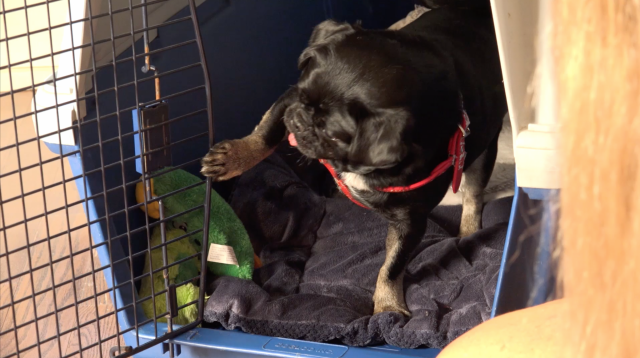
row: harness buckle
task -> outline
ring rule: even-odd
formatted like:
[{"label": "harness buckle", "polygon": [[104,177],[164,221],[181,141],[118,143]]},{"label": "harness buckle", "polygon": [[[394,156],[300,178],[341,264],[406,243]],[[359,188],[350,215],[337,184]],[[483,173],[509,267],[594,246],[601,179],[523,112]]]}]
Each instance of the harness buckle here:
[{"label": "harness buckle", "polygon": [[463,109],[462,114],[463,112],[463,117],[465,122],[465,126],[464,127],[460,124],[458,124],[458,126],[461,131],[463,135],[463,137],[466,137],[470,135],[471,133],[469,126],[470,126],[470,120],[466,110]]},{"label": "harness buckle", "polygon": [[[458,162],[458,169],[461,170],[464,168],[465,158],[466,160],[466,154],[467,154],[464,150],[460,155],[460,160]],[[455,163],[454,164],[455,166]]]}]

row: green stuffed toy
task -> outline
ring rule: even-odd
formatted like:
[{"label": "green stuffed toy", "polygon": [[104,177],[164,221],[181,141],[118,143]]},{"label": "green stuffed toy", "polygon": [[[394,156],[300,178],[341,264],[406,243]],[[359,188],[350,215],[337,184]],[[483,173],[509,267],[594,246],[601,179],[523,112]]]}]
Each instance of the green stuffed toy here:
[{"label": "green stuffed toy", "polygon": [[[143,302],[142,307],[146,316],[150,318],[167,311],[166,300],[166,293],[156,294],[166,289],[162,270],[153,274],[153,286],[155,295],[156,311],[153,310],[153,301],[150,299]],[[170,284],[180,284],[198,276],[200,271],[200,261],[197,256],[177,265],[169,267],[168,276]],[[188,237],[167,245],[167,258],[169,264],[191,256],[198,252],[191,243]],[[199,288],[190,282],[176,287],[176,298],[178,307],[197,300],[199,296]],[[177,317],[173,318],[172,322],[179,325],[184,325],[193,322],[197,319],[198,311],[197,304],[192,304],[179,310]],[[151,285],[151,278],[147,275],[141,281],[141,286],[139,292],[139,297],[143,298],[152,296]],[[163,267],[162,247],[152,250],[151,257],[154,270]],[[162,243],[160,225],[153,229],[150,245],[154,247]],[[171,228],[166,230],[166,240],[169,241],[177,238],[185,234],[183,230]],[[146,258],[144,273],[149,273],[148,256]],[[158,319],[159,322],[167,322],[166,316]]]},{"label": "green stuffed toy", "polygon": [[[235,263],[208,262],[208,268],[211,273],[221,276],[232,276],[251,280],[254,266],[259,267],[261,262],[254,254],[247,232],[239,219],[228,204],[212,189],[207,253],[211,244],[219,245],[212,248],[218,252],[208,253],[215,260]],[[199,209],[180,215],[179,214],[204,204],[206,189],[204,185],[198,186],[170,196],[163,199],[164,217],[179,215],[170,222],[165,223],[167,242],[189,233],[203,228],[204,209]],[[191,185],[202,183],[201,179],[183,170],[178,169],[151,179],[151,190],[153,198],[148,199],[148,215],[156,219],[160,219],[159,202],[152,199]],[[203,235],[201,231],[186,238],[167,245],[167,253],[168,265],[201,252]],[[180,284],[199,275],[201,265],[197,256],[168,269],[169,284]],[[199,288],[190,282],[177,287],[176,292],[178,308],[199,298]],[[197,305],[193,304],[179,310],[177,317],[171,321],[176,324],[184,325],[197,320]],[[145,276],[141,282],[139,297],[143,298],[151,296],[151,277]],[[162,248],[152,250],[151,257],[154,271],[163,266]],[[162,271],[153,274],[154,292],[160,292],[166,289]],[[156,315],[166,312],[166,293],[156,295]],[[151,247],[162,244],[160,224],[153,228],[151,239]],[[154,316],[152,299],[142,302],[143,311],[148,318]],[[136,187],[136,199],[139,204],[144,201],[144,183],[138,183]],[[145,264],[144,274],[149,272],[149,265]],[[157,319],[161,322],[167,322],[165,317]],[[145,259],[148,264],[148,253]]]},{"label": "green stuffed toy", "polygon": [[[231,276],[246,279],[252,279],[254,265],[260,265],[259,260],[255,257],[249,237],[242,223],[225,200],[212,190],[211,195],[210,215],[207,248],[208,258],[212,258],[208,263],[208,270],[215,275],[222,276]],[[190,189],[170,196],[163,199],[164,215],[168,217],[178,214],[178,217],[173,219],[174,227],[182,227],[187,233],[203,228],[204,209],[198,209],[183,215],[180,214],[204,203],[206,189],[205,185],[198,185]],[[151,179],[151,190],[153,196],[161,196],[193,184],[202,183],[202,179],[183,170],[178,169]],[[199,232],[190,236],[191,242],[197,251],[201,249],[203,233]],[[154,201],[148,204],[149,211],[148,215],[159,219],[158,202]],[[136,197],[138,202],[143,202],[144,186],[140,182],[136,190]]]}]

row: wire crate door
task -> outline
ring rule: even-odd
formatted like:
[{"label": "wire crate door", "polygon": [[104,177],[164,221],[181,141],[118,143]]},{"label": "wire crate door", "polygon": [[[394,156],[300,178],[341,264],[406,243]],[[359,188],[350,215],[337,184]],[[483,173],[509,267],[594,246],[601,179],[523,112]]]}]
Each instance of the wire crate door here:
[{"label": "wire crate door", "polygon": [[[201,156],[212,146],[214,137],[209,75],[195,8],[205,0],[0,0],[0,24],[0,236],[0,358],[28,356],[48,357],[127,357],[148,349],[172,356],[180,355],[180,347],[171,340],[203,323],[207,244],[211,199],[211,181],[198,176]],[[186,208],[171,206],[179,196],[197,191],[199,200]],[[192,182],[176,187],[166,186],[166,179],[178,173]],[[197,225],[184,226],[183,217],[196,215]]]}]

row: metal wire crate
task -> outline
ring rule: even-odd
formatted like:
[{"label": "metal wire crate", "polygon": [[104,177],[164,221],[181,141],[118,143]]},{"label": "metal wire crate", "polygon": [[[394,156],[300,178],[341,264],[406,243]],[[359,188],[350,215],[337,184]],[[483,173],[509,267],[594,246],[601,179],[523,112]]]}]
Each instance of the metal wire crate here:
[{"label": "metal wire crate", "polygon": [[[135,203],[135,186],[157,176],[153,171],[167,164],[193,172],[199,171],[199,159],[213,142],[210,84],[195,8],[204,0],[29,0],[0,0],[0,217],[0,357],[99,357],[141,355],[145,356],[218,357],[261,356],[297,357],[300,350],[331,353],[341,357],[437,356],[438,349],[407,350],[388,346],[359,348],[245,334],[241,332],[196,327],[202,320],[204,295],[189,304],[198,308],[198,320],[184,327],[160,322],[168,310],[157,311],[153,318],[146,316],[140,306],[172,292],[175,284],[142,298],[137,294],[150,262],[144,260],[149,251],[150,233],[173,219],[151,220],[140,208],[149,208],[150,197],[147,193],[142,204]],[[217,117],[235,120],[232,125],[219,124],[222,139],[244,134],[256,124],[249,119],[243,122],[236,118],[258,118],[288,84],[296,79],[295,60],[309,37],[304,32],[325,18],[359,17],[369,11],[370,2],[323,0],[301,3],[284,0],[277,2],[239,2],[204,36],[210,46],[213,35],[226,38],[222,45],[235,45],[229,49],[215,47],[219,62],[210,66],[216,78]],[[531,291],[547,288],[548,273],[536,269],[547,265],[532,248],[550,246],[536,232],[525,246],[514,240],[533,217],[541,216],[523,190],[517,192],[493,312],[498,314],[530,305]],[[141,110],[166,102],[168,119],[154,124],[143,121]],[[235,83],[234,92],[250,92],[254,106],[245,105],[246,96],[221,96],[227,83]],[[242,32],[248,22],[269,35],[256,40],[253,32]],[[220,2],[209,6],[202,19],[221,13]],[[273,49],[261,69],[252,59]],[[279,25],[261,29],[258,19],[270,18]],[[259,43],[254,52],[237,44],[253,40]],[[154,273],[161,273],[170,266],[165,255]],[[172,241],[165,238],[154,250],[165,250]],[[228,74],[244,70],[244,82]],[[203,261],[203,251],[185,259]],[[207,201],[201,209],[205,219],[209,217]],[[535,299],[543,300],[547,292],[538,291]],[[204,181],[200,185],[206,185],[208,199],[212,184]],[[196,230],[182,236],[204,234]],[[204,274],[193,277],[202,284]],[[529,280],[524,290],[522,278]],[[270,74],[260,74],[267,67]]]},{"label": "metal wire crate", "polygon": [[[167,260],[167,245],[194,235],[207,236],[211,187],[209,180],[196,185],[206,185],[205,203],[190,210],[203,210],[203,227],[167,242],[165,227],[174,217],[165,217],[160,203],[160,220],[150,219],[140,207],[148,211],[152,200],[160,200],[194,186],[151,199],[148,182],[164,167],[197,171],[200,157],[214,141],[209,79],[194,0],[62,0],[52,1],[2,0],[0,42],[0,137],[0,356],[93,357],[130,356],[162,342],[162,350],[177,355],[180,348],[164,342],[201,324],[205,290],[200,290],[198,299],[176,308],[175,289],[191,281],[204,287],[206,267],[206,248],[174,263]],[[169,268],[189,260],[199,260],[201,274],[182,282],[168,283],[166,275]],[[165,289],[145,297],[137,295],[143,279],[154,274],[165,274]],[[178,310],[193,304],[199,308],[197,321],[177,327],[172,321]],[[167,115],[153,122],[144,121],[144,111],[151,107],[164,107]],[[160,228],[162,243],[151,248],[150,239],[153,228]],[[146,318],[140,305],[151,300],[156,315]],[[134,191],[137,184],[144,183],[144,201],[136,204]],[[159,55],[174,52],[180,60],[153,62]],[[151,250],[162,250],[162,265],[151,263]],[[157,312],[155,300],[165,295],[168,310]],[[195,73],[200,82],[180,81],[184,73]],[[180,32],[179,41],[170,34]]]}]

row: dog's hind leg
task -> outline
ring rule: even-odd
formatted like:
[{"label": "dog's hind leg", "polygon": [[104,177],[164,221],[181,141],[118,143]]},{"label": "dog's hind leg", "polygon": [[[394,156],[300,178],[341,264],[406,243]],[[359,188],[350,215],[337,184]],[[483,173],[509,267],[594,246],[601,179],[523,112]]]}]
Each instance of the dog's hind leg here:
[{"label": "dog's hind leg", "polygon": [[463,195],[462,212],[459,234],[460,237],[465,237],[470,235],[481,229],[482,216],[482,212],[484,201],[484,192],[493,171],[497,155],[499,133],[492,141],[489,146],[482,155],[475,160],[464,172],[464,180],[462,190]]},{"label": "dog's hind leg", "polygon": [[201,161],[202,167],[201,174],[211,177],[216,181],[227,180],[237,176],[250,169],[271,154],[279,143],[285,138],[286,130],[283,120],[284,114],[286,110],[297,95],[297,91],[293,86],[281,96],[264,115],[261,121],[251,134],[241,139],[223,141],[213,146]]}]

